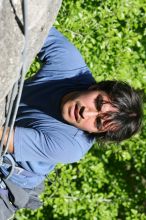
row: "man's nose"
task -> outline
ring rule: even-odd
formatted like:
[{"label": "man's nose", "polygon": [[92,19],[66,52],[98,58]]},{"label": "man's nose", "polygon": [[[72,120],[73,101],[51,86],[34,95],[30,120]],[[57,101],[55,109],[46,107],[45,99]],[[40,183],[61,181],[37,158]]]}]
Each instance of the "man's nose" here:
[{"label": "man's nose", "polygon": [[90,110],[85,110],[83,113],[83,118],[85,119],[95,117],[96,117],[100,114],[96,111]]}]

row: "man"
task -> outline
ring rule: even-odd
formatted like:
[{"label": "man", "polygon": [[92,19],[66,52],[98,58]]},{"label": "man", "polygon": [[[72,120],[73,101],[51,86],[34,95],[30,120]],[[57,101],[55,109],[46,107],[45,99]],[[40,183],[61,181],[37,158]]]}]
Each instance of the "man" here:
[{"label": "man", "polygon": [[[26,81],[24,87],[22,96],[13,133],[11,137],[9,150],[16,162],[16,170],[10,180],[17,185],[26,189],[32,189],[40,184],[44,179],[46,175],[52,171],[57,163],[72,163],[81,159],[88,151],[91,147],[96,136],[98,140],[120,141],[129,138],[139,130],[142,118],[142,110],[140,97],[130,86],[123,82],[111,81],[96,83],[83,59],[77,49],[59,32],[53,27],[49,33],[44,45],[38,55],[39,59],[43,62],[43,66],[33,78]],[[4,174],[8,174],[5,166],[2,170]]]}]

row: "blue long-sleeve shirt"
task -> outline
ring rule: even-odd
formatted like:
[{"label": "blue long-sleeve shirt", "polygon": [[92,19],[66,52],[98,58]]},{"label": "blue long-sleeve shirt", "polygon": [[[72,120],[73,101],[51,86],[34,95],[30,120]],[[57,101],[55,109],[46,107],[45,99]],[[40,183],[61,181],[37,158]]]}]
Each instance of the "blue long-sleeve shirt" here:
[{"label": "blue long-sleeve shirt", "polygon": [[72,91],[85,90],[92,84],[95,82],[87,66],[79,52],[61,33],[54,28],[52,28],[41,50],[38,55],[40,59],[44,64],[42,68],[38,72],[32,79],[25,82],[21,100],[15,125],[14,142],[14,157],[18,165],[28,171],[29,171],[35,175],[27,177],[22,172],[20,175],[14,174],[10,179],[17,184],[25,188],[31,188],[39,184],[50,171],[53,170],[57,163],[62,163],[66,164],[75,162],[81,159],[84,155],[91,147],[93,143],[93,139],[88,137],[84,132],[77,128],[64,122],[61,116],[60,107],[61,100],[64,95]]}]

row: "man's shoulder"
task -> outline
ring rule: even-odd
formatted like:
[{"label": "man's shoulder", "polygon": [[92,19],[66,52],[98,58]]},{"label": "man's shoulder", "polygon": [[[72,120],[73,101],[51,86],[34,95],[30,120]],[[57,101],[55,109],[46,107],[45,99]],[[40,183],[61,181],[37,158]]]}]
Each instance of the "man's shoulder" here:
[{"label": "man's shoulder", "polygon": [[75,162],[81,159],[89,150],[92,147],[94,140],[92,137],[83,131],[71,125],[56,121],[57,122],[52,131],[47,131],[50,133],[52,141],[56,147],[58,153],[61,152],[59,153],[65,156],[63,157],[67,159],[64,160],[65,163],[74,162]]},{"label": "man's shoulder", "polygon": [[78,151],[80,159],[81,158],[89,151],[92,146],[94,142],[94,138],[90,135],[83,131],[71,125],[64,124],[63,127],[65,128],[60,131],[58,129],[57,135],[58,133],[58,138],[61,139],[62,144],[72,151],[77,153],[77,151]]},{"label": "man's shoulder", "polygon": [[83,155],[89,151],[92,146],[94,142],[94,138],[89,134],[88,133],[83,131],[79,129],[78,130],[78,131],[74,138],[75,138],[75,139],[79,144],[82,150]]}]

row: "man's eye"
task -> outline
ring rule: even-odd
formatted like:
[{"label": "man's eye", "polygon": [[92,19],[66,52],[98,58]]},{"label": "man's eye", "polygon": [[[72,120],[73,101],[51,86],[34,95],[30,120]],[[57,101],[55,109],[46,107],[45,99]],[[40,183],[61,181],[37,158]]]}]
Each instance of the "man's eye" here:
[{"label": "man's eye", "polygon": [[95,98],[95,103],[97,111],[101,111],[102,106],[103,104],[103,100],[102,95],[98,95],[96,99]]},{"label": "man's eye", "polygon": [[96,125],[97,129],[101,129],[102,125],[102,122],[100,117],[97,117],[96,120]]}]

